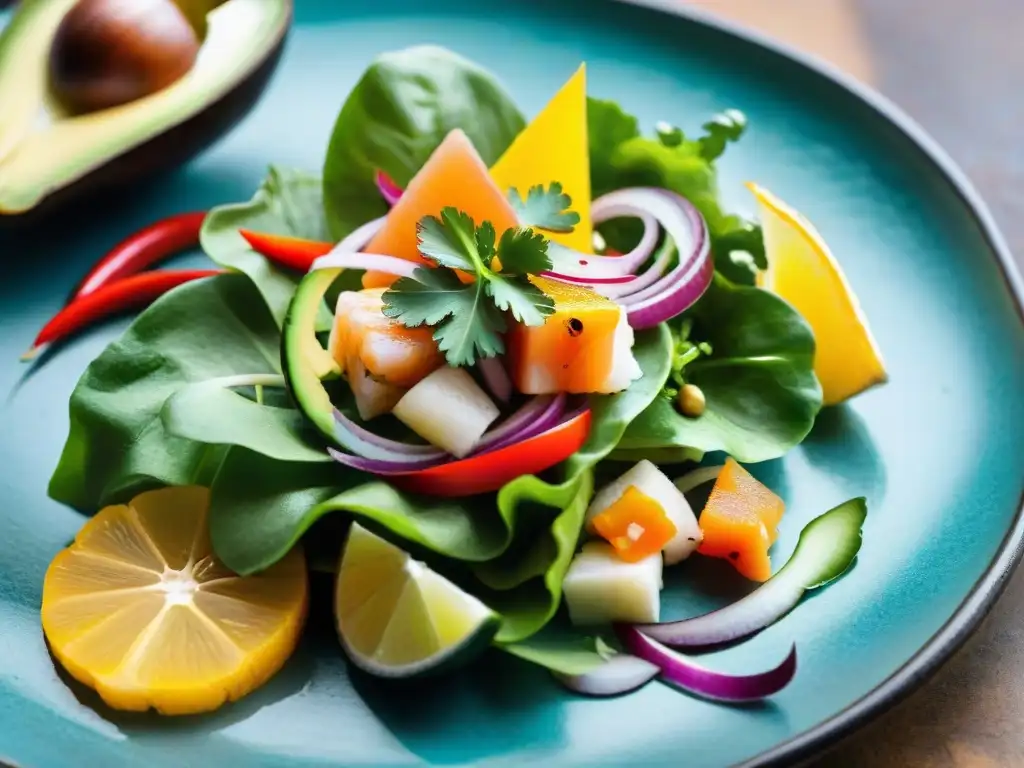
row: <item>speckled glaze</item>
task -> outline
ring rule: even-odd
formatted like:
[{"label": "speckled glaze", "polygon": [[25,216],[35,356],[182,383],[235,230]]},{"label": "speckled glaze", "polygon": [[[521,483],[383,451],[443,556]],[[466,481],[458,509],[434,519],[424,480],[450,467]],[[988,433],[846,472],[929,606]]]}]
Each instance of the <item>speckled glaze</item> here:
[{"label": "speckled glaze", "polygon": [[[372,3],[302,0],[280,70],[256,110],[228,137],[180,172],[17,236],[0,234],[0,547],[0,758],[23,767],[211,765],[279,766],[444,764],[709,766],[782,764],[811,753],[863,721],[929,672],[961,642],[997,594],[1020,553],[1024,363],[1020,282],[984,209],[958,173],[918,130],[877,98],[788,54],[699,20],[606,0],[377,0]],[[764,705],[736,709],[702,702],[655,684],[622,699],[599,701],[569,697],[537,669],[493,653],[468,672],[430,683],[386,684],[348,670],[329,627],[327,583],[314,584],[314,614],[301,650],[264,689],[210,717],[174,719],[114,713],[55,669],[41,636],[38,613],[44,568],[82,523],[82,517],[46,498],[46,485],[67,431],[67,398],[82,369],[128,322],[105,323],[29,370],[15,360],[97,257],[127,233],[162,215],[249,198],[269,162],[318,169],[338,106],[369,60],[379,51],[423,42],[444,44],[494,69],[529,115],[535,113],[582,60],[586,60],[591,94],[617,99],[649,128],[660,118],[694,129],[712,111],[737,106],[750,116],[749,136],[722,163],[722,184],[728,204],[750,214],[755,206],[741,182],[754,179],[803,211],[828,239],[860,297],[887,362],[891,383],[821,415],[811,438],[783,460],[753,467],[788,502],[775,562],[788,557],[805,522],[849,496],[867,495],[870,511],[858,564],[845,578],[751,641],[703,660],[726,671],[754,670],[781,659],[794,639],[800,652],[795,683]],[[741,587],[726,565],[703,560],[672,572],[664,616],[682,615],[728,601]]]}]

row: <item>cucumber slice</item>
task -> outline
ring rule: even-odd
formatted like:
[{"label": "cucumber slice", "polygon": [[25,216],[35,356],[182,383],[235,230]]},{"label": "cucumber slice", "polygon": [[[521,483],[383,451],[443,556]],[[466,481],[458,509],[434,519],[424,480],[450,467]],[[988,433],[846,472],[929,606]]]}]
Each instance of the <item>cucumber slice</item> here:
[{"label": "cucumber slice", "polygon": [[326,292],[342,272],[341,268],[316,270],[307,274],[296,289],[283,324],[281,353],[283,370],[288,388],[298,408],[333,444],[337,444],[331,399],[321,381],[341,374],[338,365],[317,339],[316,331]]},{"label": "cucumber slice", "polygon": [[860,549],[862,541],[862,527],[867,515],[866,498],[858,497],[841,504],[810,522],[802,531],[793,555],[779,571],[754,592],[726,607],[695,618],[679,621],[640,625],[635,627],[649,637],[670,646],[679,647],[705,646],[728,642],[748,636],[774,623],[797,605],[806,591],[818,588],[836,579],[848,570]]}]

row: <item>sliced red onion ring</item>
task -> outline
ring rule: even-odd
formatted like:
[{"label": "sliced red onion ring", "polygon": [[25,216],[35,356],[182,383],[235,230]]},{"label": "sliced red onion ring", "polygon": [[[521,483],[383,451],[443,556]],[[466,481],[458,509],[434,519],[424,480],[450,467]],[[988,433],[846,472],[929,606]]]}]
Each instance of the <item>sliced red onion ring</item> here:
[{"label": "sliced red onion ring", "polygon": [[526,429],[545,413],[556,398],[551,395],[539,395],[531,398],[511,415],[486,432],[481,438],[473,452],[475,454],[486,452],[501,444],[510,437],[519,438],[521,434]]},{"label": "sliced red onion ring", "polygon": [[593,285],[628,285],[634,283],[638,277],[631,275],[625,275],[601,278],[583,277],[551,271],[540,272],[541,276],[570,283],[574,283],[588,286]]},{"label": "sliced red onion ring", "polygon": [[676,488],[682,493],[687,493],[705,483],[715,481],[724,467],[723,465],[715,465],[717,466],[700,467],[682,476],[674,481]]},{"label": "sliced red onion ring", "polygon": [[820,587],[840,577],[850,567],[860,548],[862,539],[861,531],[867,512],[865,498],[859,497],[845,502],[813,520],[802,530],[794,553],[783,567],[765,583],[747,596],[724,608],[687,620],[635,626],[646,636],[674,647],[696,647],[721,644],[749,636],[777,621],[797,605],[806,591]]},{"label": "sliced red onion ring", "polygon": [[382,227],[386,219],[386,215],[370,221],[359,227],[338,243],[332,251],[356,252],[364,248]]},{"label": "sliced red onion ring", "polygon": [[660,667],[650,662],[628,654],[616,654],[607,659],[603,664],[588,672],[576,675],[568,675],[556,672],[552,673],[555,678],[572,691],[586,695],[600,697],[620,695],[636,690],[655,678],[661,671]]},{"label": "sliced red onion ring", "polygon": [[332,458],[342,464],[361,471],[380,476],[396,475],[432,467],[445,463],[446,459],[410,459],[406,461],[397,461],[373,459],[346,453],[328,446],[327,450]]},{"label": "sliced red onion ring", "polygon": [[620,638],[629,651],[638,657],[659,667],[663,679],[686,691],[711,700],[736,703],[760,700],[779,692],[794,678],[797,668],[797,657],[795,644],[785,659],[777,666],[764,672],[750,675],[733,675],[717,672],[696,664],[687,658],[645,635],[634,627],[621,626],[616,628]]},{"label": "sliced red onion ring", "polygon": [[490,394],[502,403],[508,403],[511,398],[513,386],[502,360],[497,357],[481,358],[477,363],[477,367]]},{"label": "sliced red onion ring", "polygon": [[330,268],[356,269],[371,270],[407,277],[411,276],[418,265],[414,262],[396,257],[379,254],[370,254],[343,250],[337,245],[331,252],[314,260],[309,271]]},{"label": "sliced red onion ring", "polygon": [[362,427],[339,410],[334,409],[335,434],[340,444],[348,450],[364,458],[391,461],[402,461],[440,459],[448,456],[443,450],[427,445],[414,445],[382,437]]},{"label": "sliced red onion ring", "polygon": [[392,206],[399,200],[403,193],[403,189],[399,186],[385,173],[381,170],[375,171],[375,183],[382,196],[388,205]]},{"label": "sliced red onion ring", "polygon": [[[494,451],[522,441],[548,430],[564,420],[566,397],[563,392],[555,396],[538,396],[532,399],[514,415],[494,429],[492,435],[485,434],[473,455]],[[513,418],[516,423],[512,425]]]},{"label": "sliced red onion ring", "polygon": [[[652,327],[685,311],[702,295],[713,278],[714,269],[706,223],[698,210],[683,197],[667,190],[649,186],[614,191],[594,202],[592,216],[595,223],[616,217],[632,216],[641,218],[645,227],[641,244],[626,256],[592,256],[571,250],[553,242],[547,249],[553,265],[549,277],[587,286],[606,297],[615,299],[625,307],[630,325],[638,330]],[[621,282],[614,279],[637,269],[647,260],[657,240],[658,232],[651,222],[659,223],[666,233],[665,241],[654,262],[633,281]],[[679,255],[678,265],[666,273],[673,254],[673,244]]]}]

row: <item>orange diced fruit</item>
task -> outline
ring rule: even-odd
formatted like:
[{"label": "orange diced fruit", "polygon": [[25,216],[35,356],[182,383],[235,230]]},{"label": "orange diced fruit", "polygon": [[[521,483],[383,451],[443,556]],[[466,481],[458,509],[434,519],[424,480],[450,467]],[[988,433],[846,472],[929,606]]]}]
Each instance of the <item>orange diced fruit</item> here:
[{"label": "orange diced fruit", "polygon": [[660,552],[676,534],[677,529],[660,504],[631,484],[616,502],[593,519],[592,524],[595,530],[612,545],[622,560],[633,563]]},{"label": "orange diced fruit", "polygon": [[530,277],[531,281],[554,301],[554,311],[540,326],[513,325],[508,336],[508,364],[511,377],[518,391],[525,394],[580,393],[614,393],[625,389],[643,374],[632,353],[634,335],[621,306],[586,287],[540,277]]},{"label": "orange diced fruit", "polygon": [[[401,197],[388,214],[383,226],[365,247],[364,252],[389,255],[420,263],[427,261],[419,253],[418,224],[425,215],[439,217],[443,208],[451,206],[471,216],[477,225],[486,220],[492,222],[498,239],[505,230],[519,225],[515,211],[495,182],[471,141],[462,130],[455,129],[450,132],[409,183]],[[387,287],[397,279],[394,275],[368,271],[363,278],[364,287]]]},{"label": "orange diced fruit", "polygon": [[740,573],[751,580],[762,582],[771,577],[771,564],[768,550],[778,537],[777,527],[784,512],[784,502],[733,459],[729,458],[719,476],[699,520],[704,539],[698,550],[702,554],[729,560]]}]

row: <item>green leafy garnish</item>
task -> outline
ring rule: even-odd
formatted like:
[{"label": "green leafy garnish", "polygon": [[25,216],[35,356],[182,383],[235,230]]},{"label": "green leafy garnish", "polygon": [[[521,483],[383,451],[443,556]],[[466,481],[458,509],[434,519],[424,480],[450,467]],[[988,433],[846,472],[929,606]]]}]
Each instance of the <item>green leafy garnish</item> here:
[{"label": "green leafy garnish", "polygon": [[722,155],[728,143],[738,141],[746,129],[747,122],[746,117],[741,111],[734,109],[728,109],[714,117],[703,125],[705,135],[698,140],[701,148],[701,155],[709,162],[713,161]]},{"label": "green leafy garnish", "polygon": [[670,400],[674,400],[678,395],[680,390],[686,383],[684,372],[686,366],[698,359],[702,355],[711,355],[713,350],[709,342],[703,341],[696,343],[690,340],[693,324],[692,318],[684,318],[674,341],[669,381],[662,393]]},{"label": "green leafy garnish", "polygon": [[[722,451],[742,462],[758,462],[779,458],[807,436],[821,407],[823,393],[813,370],[815,340],[809,325],[787,302],[760,288],[734,285],[718,274],[704,295],[686,314],[682,326],[672,322],[674,350],[671,377],[679,367],[680,379],[701,389],[706,398],[706,408],[699,419],[688,418],[679,413],[670,397],[656,397],[640,416],[631,422],[617,448],[633,456],[645,454],[666,460],[671,450],[686,458],[689,449],[699,452]],[[696,345],[697,353],[686,351],[686,344]],[[709,355],[699,344],[708,343]]]},{"label": "green leafy garnish", "polygon": [[[507,329],[503,312],[510,312],[515,320],[526,325],[541,325],[554,308],[553,301],[528,280],[528,275],[551,269],[546,238],[526,227],[506,230],[495,247],[496,234],[492,224],[486,220],[478,226],[469,215],[452,207],[445,207],[440,217],[426,216],[419,222],[420,253],[436,264],[436,268],[418,267],[412,276],[399,279],[383,294],[384,314],[409,327],[434,326],[433,337],[451,366],[469,366],[479,357],[494,357],[505,352],[501,334]],[[475,276],[474,282],[463,283],[455,269]],[[496,256],[501,269],[492,269]]]},{"label": "green leafy garnish", "polygon": [[530,188],[525,199],[521,197],[517,188],[513,187],[509,192],[509,201],[515,210],[520,221],[523,225],[550,231],[564,233],[571,232],[580,220],[579,214],[569,210],[572,203],[571,197],[563,192],[561,184],[554,181],[546,190],[543,185],[536,185]]}]

